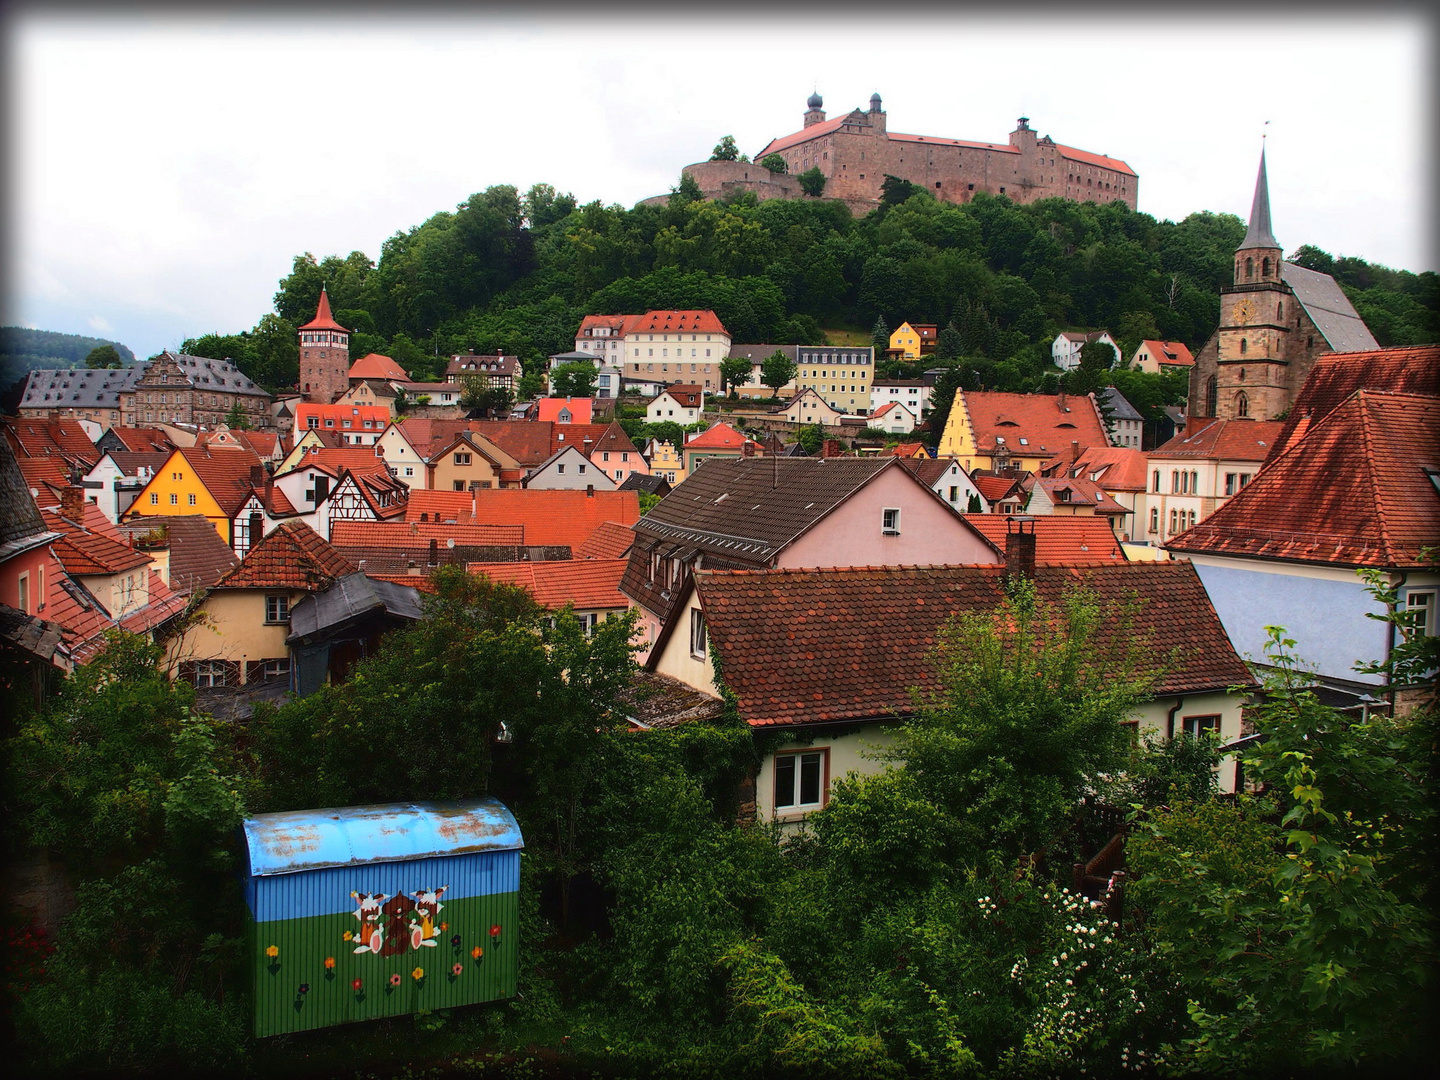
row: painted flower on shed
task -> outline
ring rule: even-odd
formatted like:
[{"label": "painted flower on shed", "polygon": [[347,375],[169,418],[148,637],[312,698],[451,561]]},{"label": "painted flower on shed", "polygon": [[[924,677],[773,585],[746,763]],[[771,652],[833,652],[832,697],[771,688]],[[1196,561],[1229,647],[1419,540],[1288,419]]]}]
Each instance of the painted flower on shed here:
[{"label": "painted flower on shed", "polygon": [[310,987],[308,983],[301,983],[298,989],[299,994],[303,995],[308,994]]},{"label": "painted flower on shed", "polygon": [[393,987],[399,986],[402,980],[400,973],[395,973],[390,976],[389,981],[390,985]]},{"label": "painted flower on shed", "polygon": [[324,962],[324,967],[328,970],[332,970],[335,968],[336,962],[333,957],[327,957]]},{"label": "painted flower on shed", "polygon": [[490,929],[490,936],[493,938],[498,938],[501,933],[501,926],[498,924],[494,924]]},{"label": "painted flower on shed", "polygon": [[473,947],[471,951],[472,958],[478,960],[483,956],[484,950],[479,945]]},{"label": "painted flower on shed", "polygon": [[456,948],[461,947],[462,939],[460,935],[456,934],[450,940],[451,945]]},{"label": "painted flower on shed", "polygon": [[345,941],[349,941],[353,939],[353,935],[351,931],[347,930],[343,933],[343,938]]},{"label": "painted flower on shed", "polygon": [[423,978],[425,973],[423,968],[417,966],[411,973],[411,977],[417,982]]},{"label": "painted flower on shed", "polygon": [[266,955],[272,959],[278,956],[279,951],[278,946],[271,944],[265,951]]},{"label": "painted flower on shed", "polygon": [[354,991],[359,992],[363,985],[362,979],[357,977],[352,981],[351,986]]},{"label": "painted flower on shed", "polygon": [[452,968],[452,975],[457,977],[462,974],[463,968],[462,964],[456,962]]}]

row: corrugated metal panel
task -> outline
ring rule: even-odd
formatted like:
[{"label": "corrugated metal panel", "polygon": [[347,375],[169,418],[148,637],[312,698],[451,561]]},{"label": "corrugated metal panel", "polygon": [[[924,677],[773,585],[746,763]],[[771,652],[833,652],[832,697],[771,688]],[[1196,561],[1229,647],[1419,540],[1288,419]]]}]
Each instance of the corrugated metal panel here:
[{"label": "corrugated metal panel", "polygon": [[398,803],[257,815],[243,824],[251,877],[297,873],[327,867],[352,867],[366,864],[414,860],[443,855],[522,849],[523,840],[513,815],[495,798],[457,802]]}]

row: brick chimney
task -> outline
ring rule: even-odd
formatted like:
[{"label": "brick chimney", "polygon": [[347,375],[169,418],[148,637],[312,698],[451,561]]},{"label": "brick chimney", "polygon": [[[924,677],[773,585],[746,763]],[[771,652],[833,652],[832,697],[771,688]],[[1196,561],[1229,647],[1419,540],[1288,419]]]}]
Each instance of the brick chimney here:
[{"label": "brick chimney", "polygon": [[428,548],[428,566],[433,567],[438,566],[438,546],[437,539],[430,538]]},{"label": "brick chimney", "polygon": [[1067,407],[1067,396],[1064,390],[1060,389],[1057,396],[1057,407],[1061,412],[1066,411]]},{"label": "brick chimney", "polygon": [[742,457],[749,458],[754,456],[755,452],[754,443],[750,440],[746,439],[742,444],[741,452]]},{"label": "brick chimney", "polygon": [[83,524],[84,518],[85,488],[77,486],[68,486],[61,489],[61,512],[64,517],[78,524]]},{"label": "brick chimney", "polygon": [[823,441],[821,454],[822,458],[837,458],[842,456],[840,444],[837,439],[828,438]]},{"label": "brick chimney", "polygon": [[266,473],[263,464],[255,464],[250,467],[250,481],[252,486],[259,487],[264,485]]},{"label": "brick chimney", "polygon": [[1007,578],[1021,577],[1034,578],[1036,559],[1035,518],[1028,516],[1015,516],[1007,519],[1007,527],[1005,551],[1005,574]]}]

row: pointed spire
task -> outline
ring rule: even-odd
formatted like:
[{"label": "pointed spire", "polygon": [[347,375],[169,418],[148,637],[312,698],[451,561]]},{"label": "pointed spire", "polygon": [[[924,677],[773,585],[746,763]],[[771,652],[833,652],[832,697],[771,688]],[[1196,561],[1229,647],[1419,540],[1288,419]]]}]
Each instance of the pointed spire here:
[{"label": "pointed spire", "polygon": [[1281,246],[1272,233],[1265,154],[1263,146],[1248,228],[1239,250],[1268,248],[1277,249]]},{"label": "pointed spire", "polygon": [[326,288],[322,284],[322,290],[317,307],[317,311],[314,319],[298,329],[321,329],[336,330],[349,333],[347,329],[336,322],[332,315]]}]

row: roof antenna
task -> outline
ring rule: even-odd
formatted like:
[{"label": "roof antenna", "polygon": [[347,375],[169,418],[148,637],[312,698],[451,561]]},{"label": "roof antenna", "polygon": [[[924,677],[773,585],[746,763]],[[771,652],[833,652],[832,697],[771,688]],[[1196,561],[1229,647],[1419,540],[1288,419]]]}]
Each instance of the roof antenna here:
[{"label": "roof antenna", "polygon": [[778,488],[778,459],[779,455],[777,446],[772,453],[772,490]]}]

